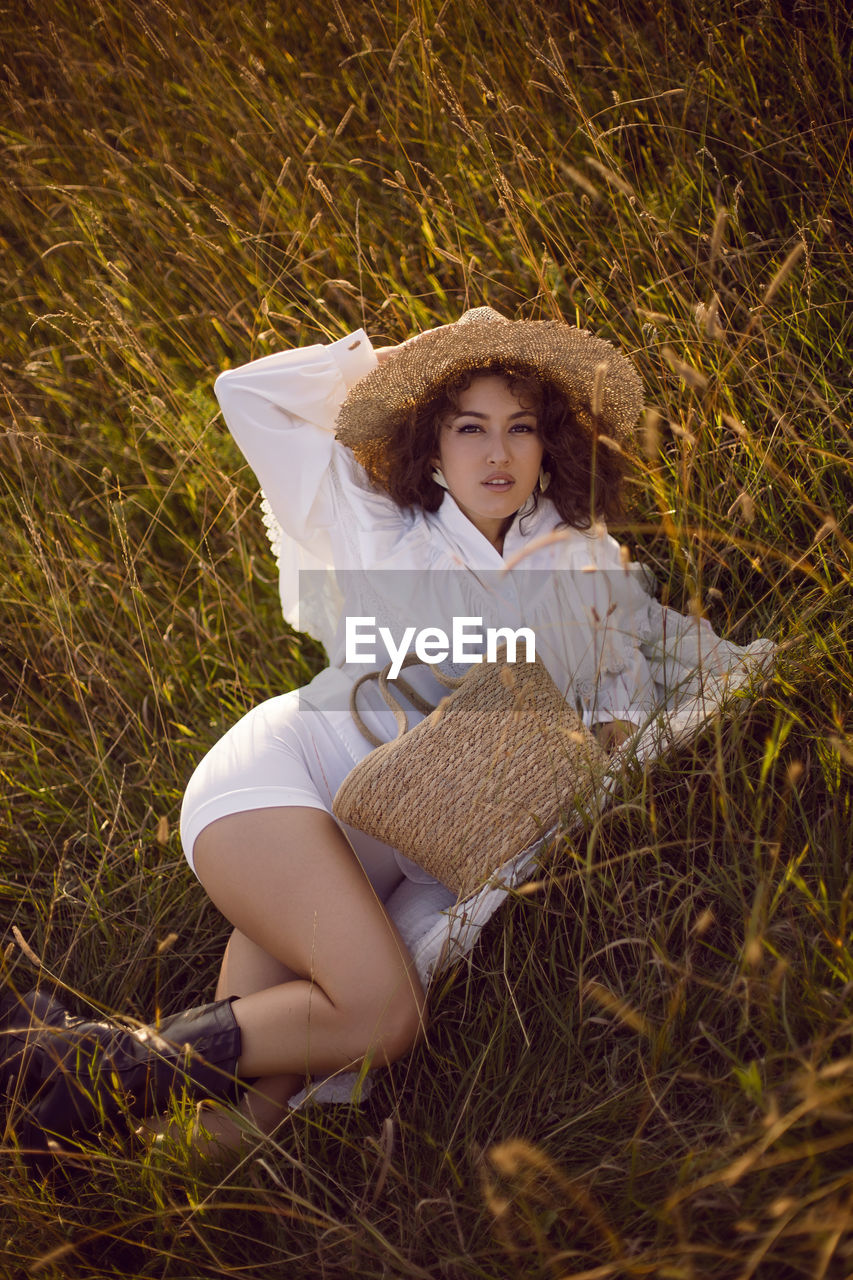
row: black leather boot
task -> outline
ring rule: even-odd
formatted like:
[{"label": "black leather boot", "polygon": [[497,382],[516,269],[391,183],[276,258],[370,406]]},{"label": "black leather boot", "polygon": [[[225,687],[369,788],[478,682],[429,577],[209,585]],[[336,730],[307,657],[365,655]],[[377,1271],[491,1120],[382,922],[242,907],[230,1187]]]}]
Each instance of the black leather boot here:
[{"label": "black leather boot", "polygon": [[56,999],[35,990],[22,997],[6,997],[0,1016],[0,1093],[24,1103],[26,1118],[21,1135],[27,1145],[44,1146],[44,1134],[68,1137],[114,1124],[123,1116],[143,1118],[163,1109],[171,1094],[183,1091],[190,1097],[235,1101],[241,1087],[235,1076],[242,1043],[230,998],[194,1008],[164,1019],[159,1027],[127,1028],[113,1021],[83,1019],[70,1014]]}]

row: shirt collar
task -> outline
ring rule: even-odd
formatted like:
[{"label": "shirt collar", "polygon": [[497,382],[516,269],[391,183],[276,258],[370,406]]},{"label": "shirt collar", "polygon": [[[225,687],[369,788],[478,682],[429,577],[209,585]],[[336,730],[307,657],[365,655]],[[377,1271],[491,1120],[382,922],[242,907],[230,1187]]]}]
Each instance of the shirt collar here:
[{"label": "shirt collar", "polygon": [[[462,511],[450,493],[446,492],[438,512],[433,516],[457,548],[466,567],[477,569],[501,569],[508,558],[535,538],[553,530],[560,522],[559,514],[550,499],[540,496],[536,509],[532,510],[532,499],[516,514],[505,538],[503,556]],[[520,526],[522,519],[524,524],[523,532]]]}]

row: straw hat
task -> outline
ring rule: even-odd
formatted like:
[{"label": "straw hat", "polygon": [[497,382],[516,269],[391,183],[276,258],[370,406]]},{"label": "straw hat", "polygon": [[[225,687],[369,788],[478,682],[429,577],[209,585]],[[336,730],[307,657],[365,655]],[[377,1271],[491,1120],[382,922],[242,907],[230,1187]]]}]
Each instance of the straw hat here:
[{"label": "straw hat", "polygon": [[378,455],[400,421],[454,378],[499,360],[515,373],[536,375],[549,380],[564,394],[578,424],[589,433],[597,432],[622,442],[630,435],[643,405],[642,383],[631,362],[608,341],[560,321],[510,321],[487,305],[465,312],[457,322],[414,337],[351,388],[337,418],[337,438],[365,462]]}]

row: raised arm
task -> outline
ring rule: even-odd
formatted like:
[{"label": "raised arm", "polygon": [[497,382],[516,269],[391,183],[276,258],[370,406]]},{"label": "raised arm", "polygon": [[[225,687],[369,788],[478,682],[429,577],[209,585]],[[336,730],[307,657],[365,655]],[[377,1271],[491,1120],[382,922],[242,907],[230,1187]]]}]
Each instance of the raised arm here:
[{"label": "raised arm", "polygon": [[320,556],[328,551],[325,533],[335,519],[328,469],[334,448],[334,423],[348,388],[376,367],[377,360],[366,332],[359,330],[326,346],[319,344],[276,353],[219,374],[214,389],[228,427],[256,475],[275,516],[285,533]]}]

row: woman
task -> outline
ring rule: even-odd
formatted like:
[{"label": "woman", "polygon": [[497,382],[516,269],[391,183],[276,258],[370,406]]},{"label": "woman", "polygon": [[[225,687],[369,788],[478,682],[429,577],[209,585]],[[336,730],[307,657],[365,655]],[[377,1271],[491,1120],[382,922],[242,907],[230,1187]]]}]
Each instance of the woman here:
[{"label": "woman", "polygon": [[[425,1029],[424,991],[386,904],[403,882],[430,879],[395,851],[335,821],[330,804],[341,781],[369,749],[349,714],[349,694],[357,675],[388,660],[377,644],[361,663],[352,653],[352,619],[391,639],[459,620],[531,627],[549,674],[606,742],[653,717],[664,688],[704,670],[720,677],[749,659],[749,652],[717,640],[708,627],[663,611],[600,522],[619,509],[623,451],[643,403],[640,382],[631,364],[608,343],[561,323],[510,321],[482,307],[451,324],[375,353],[363,330],[331,344],[275,354],[221,375],[215,387],[226,421],[264,489],[268,524],[279,559],[284,616],[325,643],[331,663],[308,687],[254,707],[204,758],[186,790],[181,833],[187,858],[209,896],[233,926],[213,1003],[137,1031],[71,1017],[55,1002],[36,994],[8,1007],[5,1062],[28,1098],[31,1141],[48,1130],[65,1137],[118,1116],[161,1110],[175,1087],[205,1097],[232,1098],[240,1081],[253,1083],[242,1104],[256,1125],[272,1128],[306,1077],[392,1062],[410,1049]],[[378,696],[368,694],[364,716],[381,739],[393,736],[394,723]],[[411,682],[434,703],[443,691],[425,667]],[[233,1122],[222,1112],[207,1125],[223,1143],[236,1137]]]}]

